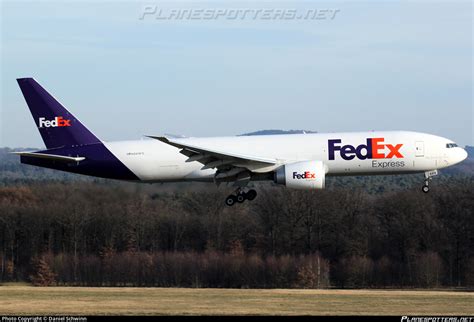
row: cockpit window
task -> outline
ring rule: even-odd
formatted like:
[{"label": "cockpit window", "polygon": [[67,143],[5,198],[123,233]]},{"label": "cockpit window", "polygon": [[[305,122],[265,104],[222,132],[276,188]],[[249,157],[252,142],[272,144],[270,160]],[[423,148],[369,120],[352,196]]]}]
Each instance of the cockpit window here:
[{"label": "cockpit window", "polygon": [[447,143],[446,146],[446,148],[453,148],[459,146],[455,143]]}]

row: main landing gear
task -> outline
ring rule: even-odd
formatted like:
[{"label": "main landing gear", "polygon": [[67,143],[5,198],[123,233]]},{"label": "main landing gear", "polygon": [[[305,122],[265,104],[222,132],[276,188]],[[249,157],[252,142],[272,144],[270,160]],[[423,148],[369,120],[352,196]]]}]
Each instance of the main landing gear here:
[{"label": "main landing gear", "polygon": [[432,179],[432,177],[437,175],[438,174],[437,170],[431,170],[433,171],[429,171],[425,172],[425,179],[423,187],[422,185],[422,190],[424,193],[428,193],[430,189],[429,186],[429,184]]},{"label": "main landing gear", "polygon": [[246,200],[250,201],[255,199],[257,195],[257,194],[256,190],[252,189],[245,192],[242,188],[238,188],[234,193],[230,195],[226,198],[225,202],[227,206],[232,206],[236,203],[242,203]]}]

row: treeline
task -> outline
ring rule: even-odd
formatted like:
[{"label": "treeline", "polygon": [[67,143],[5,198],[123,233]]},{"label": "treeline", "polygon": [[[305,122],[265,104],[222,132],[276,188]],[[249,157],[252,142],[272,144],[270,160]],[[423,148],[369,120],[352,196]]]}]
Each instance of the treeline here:
[{"label": "treeline", "polygon": [[75,256],[71,254],[44,254],[33,260],[30,279],[38,285],[113,286],[156,287],[252,288],[324,288],[329,287],[329,263],[317,254],[294,256],[268,256],[264,258],[255,254],[246,256],[237,245],[231,253],[225,253],[214,251],[207,251],[202,253],[192,252],[145,252],[129,251],[117,253],[112,250],[107,250],[98,255],[83,255]]},{"label": "treeline", "polygon": [[258,187],[259,194],[256,200],[228,208],[223,201],[229,190],[208,185],[202,191],[164,192],[155,186],[127,185],[109,185],[101,183],[76,182],[72,184],[48,183],[0,187],[0,281],[32,281],[38,284],[74,285],[216,287],[257,287],[261,288],[292,287],[474,287],[474,183],[470,177],[443,184],[434,181],[430,194],[423,194],[418,187],[380,194],[367,194],[365,189],[335,188],[319,191],[297,191],[271,186]]}]

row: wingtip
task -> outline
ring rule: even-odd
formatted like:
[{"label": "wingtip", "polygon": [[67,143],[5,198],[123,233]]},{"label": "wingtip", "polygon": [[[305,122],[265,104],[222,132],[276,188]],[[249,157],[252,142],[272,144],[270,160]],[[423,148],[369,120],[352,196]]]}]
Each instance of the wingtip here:
[{"label": "wingtip", "polygon": [[163,136],[158,136],[146,135],[144,136],[152,139],[155,139],[166,143],[170,141],[169,140],[167,137]]}]

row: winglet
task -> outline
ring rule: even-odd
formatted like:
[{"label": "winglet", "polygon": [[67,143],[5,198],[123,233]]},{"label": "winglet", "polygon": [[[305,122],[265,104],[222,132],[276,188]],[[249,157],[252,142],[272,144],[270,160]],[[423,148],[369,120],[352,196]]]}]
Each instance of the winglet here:
[{"label": "winglet", "polygon": [[146,137],[147,137],[158,140],[169,145],[182,149],[185,148],[181,145],[173,142],[167,137],[163,136],[150,136],[146,135]]},{"label": "winglet", "polygon": [[164,136],[155,136],[145,135],[145,137],[146,137],[154,139],[161,141],[165,143],[169,143],[170,142],[168,138]]}]

